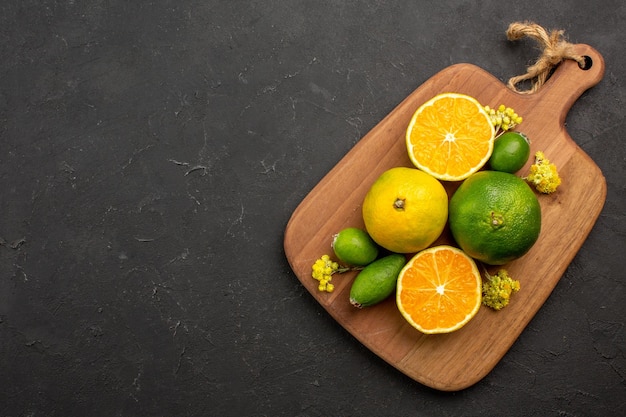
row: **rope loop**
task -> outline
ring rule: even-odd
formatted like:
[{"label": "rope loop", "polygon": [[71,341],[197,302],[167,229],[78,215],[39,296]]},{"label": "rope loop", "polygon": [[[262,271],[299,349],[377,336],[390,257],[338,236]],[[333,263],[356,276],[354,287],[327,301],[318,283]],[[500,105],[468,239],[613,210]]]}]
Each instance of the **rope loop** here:
[{"label": "rope loop", "polygon": [[[513,41],[526,37],[532,38],[540,44],[542,50],[542,54],[533,65],[527,67],[527,73],[510,78],[507,86],[518,93],[529,94],[536,92],[547,81],[553,68],[566,59],[575,60],[583,69],[586,63],[585,57],[574,52],[574,45],[564,40],[564,30],[552,30],[549,34],[543,27],[531,22],[516,22],[510,24],[506,32],[508,40]],[[528,90],[521,91],[515,86],[519,83],[526,80],[532,80],[531,88]]]}]

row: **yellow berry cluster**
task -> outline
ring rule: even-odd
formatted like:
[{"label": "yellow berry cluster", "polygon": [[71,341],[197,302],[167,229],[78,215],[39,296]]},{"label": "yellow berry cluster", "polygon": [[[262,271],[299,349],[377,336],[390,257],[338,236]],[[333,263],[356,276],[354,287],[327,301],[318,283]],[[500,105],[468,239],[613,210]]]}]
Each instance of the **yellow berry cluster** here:
[{"label": "yellow berry cluster", "polygon": [[493,109],[488,106],[484,107],[485,111],[487,112],[496,131],[502,130],[503,131],[507,131],[522,123],[522,117],[517,114],[511,107],[507,107],[502,104],[497,109]]}]

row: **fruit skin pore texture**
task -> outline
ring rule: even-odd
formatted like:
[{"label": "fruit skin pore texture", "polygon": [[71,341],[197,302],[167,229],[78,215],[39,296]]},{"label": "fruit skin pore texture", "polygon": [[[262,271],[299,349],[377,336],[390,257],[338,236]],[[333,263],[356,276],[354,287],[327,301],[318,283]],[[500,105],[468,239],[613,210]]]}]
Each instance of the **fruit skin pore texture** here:
[{"label": "fruit skin pore texture", "polygon": [[439,181],[430,175],[418,169],[405,167],[395,167],[384,172],[373,184],[364,199],[362,210],[365,226],[367,231],[374,241],[387,250],[398,253],[415,253],[431,245],[441,234],[446,224],[448,213],[448,197],[444,187]]},{"label": "fruit skin pore texture", "polygon": [[538,239],[541,227],[541,209],[535,194],[525,181],[510,173],[491,171],[481,171],[471,176],[460,185],[450,200],[449,223],[453,237],[462,250],[475,259],[491,265],[502,265],[525,255]]}]

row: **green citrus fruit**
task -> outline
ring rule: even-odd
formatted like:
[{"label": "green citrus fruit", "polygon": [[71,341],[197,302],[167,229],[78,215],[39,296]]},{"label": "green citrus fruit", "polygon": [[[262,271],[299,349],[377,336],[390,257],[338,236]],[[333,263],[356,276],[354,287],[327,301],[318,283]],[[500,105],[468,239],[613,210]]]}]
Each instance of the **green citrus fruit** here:
[{"label": "green citrus fruit", "polygon": [[518,172],[526,163],[530,155],[530,147],[528,138],[524,134],[513,131],[502,133],[495,141],[493,151],[489,160],[489,164],[492,170],[511,173]]},{"label": "green citrus fruit", "polygon": [[431,245],[441,234],[446,224],[448,211],[448,197],[444,187],[439,181],[430,175],[418,169],[405,167],[395,167],[384,172],[373,184],[364,198],[362,212],[365,225],[367,231],[374,241],[387,250],[398,253],[414,253]]},{"label": "green citrus fruit", "polygon": [[378,247],[369,235],[364,230],[357,228],[351,227],[342,230],[334,236],[332,246],[336,256],[341,261],[348,264],[358,266],[363,266],[368,264],[375,260],[378,255]]},{"label": "green citrus fruit", "polygon": [[467,178],[459,187],[450,199],[449,212],[449,223],[451,232],[455,240],[462,250],[472,257],[487,264],[501,265],[518,258],[525,254],[534,244],[538,238],[541,226],[541,210],[536,195],[524,180],[510,173],[491,171],[481,171]]},{"label": "green citrus fruit", "polygon": [[398,276],[407,261],[405,256],[401,254],[391,254],[375,261],[366,266],[356,277],[351,287],[350,294],[350,301],[352,305],[359,308],[371,306],[381,302],[392,294],[395,289]]}]

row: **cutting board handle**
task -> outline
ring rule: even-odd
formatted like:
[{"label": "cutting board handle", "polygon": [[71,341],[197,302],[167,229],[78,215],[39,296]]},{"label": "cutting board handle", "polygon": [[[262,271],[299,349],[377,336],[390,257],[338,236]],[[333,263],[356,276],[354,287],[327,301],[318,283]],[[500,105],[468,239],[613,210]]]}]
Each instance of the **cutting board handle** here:
[{"label": "cutting board handle", "polygon": [[544,110],[550,113],[556,113],[560,123],[563,123],[568,111],[576,100],[588,89],[599,83],[603,77],[605,68],[604,60],[601,54],[591,46],[584,44],[574,44],[575,53],[585,57],[586,64],[585,68],[581,68],[577,62],[572,60],[566,60],[560,63],[556,68],[554,72],[545,84],[535,92],[527,95],[532,98],[533,101],[544,104]]}]

